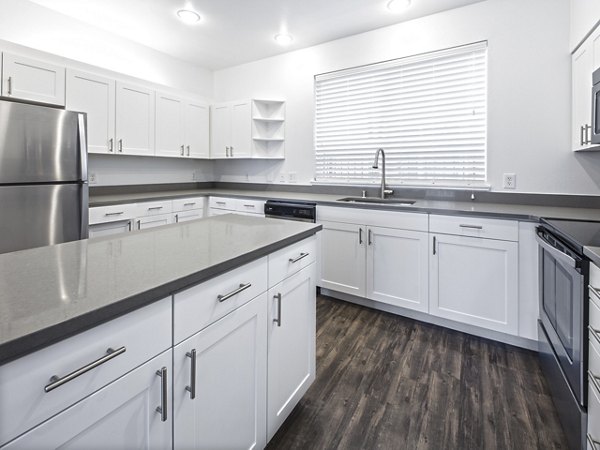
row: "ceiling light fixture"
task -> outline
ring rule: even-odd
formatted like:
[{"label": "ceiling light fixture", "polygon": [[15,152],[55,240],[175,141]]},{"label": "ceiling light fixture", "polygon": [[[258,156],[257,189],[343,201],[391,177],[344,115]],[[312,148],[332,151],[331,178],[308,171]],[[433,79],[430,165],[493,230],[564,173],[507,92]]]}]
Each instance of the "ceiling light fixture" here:
[{"label": "ceiling light fixture", "polygon": [[397,13],[402,12],[408,9],[411,5],[411,0],[392,0],[387,3],[387,9],[393,13]]},{"label": "ceiling light fixture", "polygon": [[290,34],[284,33],[279,33],[274,36],[274,40],[280,45],[285,46],[290,44],[293,42],[293,38]]},{"label": "ceiling light fixture", "polygon": [[177,11],[177,15],[180,20],[185,23],[189,25],[195,24],[201,20],[201,16],[196,12],[192,10],[186,9],[182,9]]}]

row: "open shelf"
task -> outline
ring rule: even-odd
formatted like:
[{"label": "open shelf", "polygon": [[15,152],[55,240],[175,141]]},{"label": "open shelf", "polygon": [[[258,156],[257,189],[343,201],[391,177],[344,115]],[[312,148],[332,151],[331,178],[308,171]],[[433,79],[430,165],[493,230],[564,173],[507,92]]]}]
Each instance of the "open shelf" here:
[{"label": "open shelf", "polygon": [[285,101],[281,100],[270,100],[252,99],[252,152],[253,158],[268,159],[283,159],[285,155]]}]

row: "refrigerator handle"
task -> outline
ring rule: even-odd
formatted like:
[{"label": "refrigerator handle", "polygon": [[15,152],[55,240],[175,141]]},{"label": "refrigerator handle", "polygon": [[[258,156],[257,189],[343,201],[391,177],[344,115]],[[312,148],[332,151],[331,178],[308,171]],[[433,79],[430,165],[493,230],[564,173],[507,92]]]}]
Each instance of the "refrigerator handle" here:
[{"label": "refrigerator handle", "polygon": [[87,170],[87,138],[86,133],[87,125],[86,114],[80,113],[78,115],[78,129],[79,133],[78,135],[79,141],[81,172],[81,179],[83,182],[87,182],[88,175]]}]

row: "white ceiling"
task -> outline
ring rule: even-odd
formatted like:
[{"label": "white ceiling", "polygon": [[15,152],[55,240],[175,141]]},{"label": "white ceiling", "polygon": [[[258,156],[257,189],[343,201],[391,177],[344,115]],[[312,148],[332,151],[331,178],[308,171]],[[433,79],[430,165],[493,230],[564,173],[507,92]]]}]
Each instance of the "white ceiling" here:
[{"label": "white ceiling", "polygon": [[[471,4],[483,0],[412,0],[412,5],[406,12],[394,14],[386,9],[387,0],[30,0],[38,4],[136,42],[200,66],[214,70],[239,64],[310,46],[404,21]],[[204,17],[201,22],[192,26],[184,25],[175,15],[176,10],[188,7],[197,11]],[[294,36],[294,41],[290,46],[282,47],[274,42],[273,36],[284,29]]]}]

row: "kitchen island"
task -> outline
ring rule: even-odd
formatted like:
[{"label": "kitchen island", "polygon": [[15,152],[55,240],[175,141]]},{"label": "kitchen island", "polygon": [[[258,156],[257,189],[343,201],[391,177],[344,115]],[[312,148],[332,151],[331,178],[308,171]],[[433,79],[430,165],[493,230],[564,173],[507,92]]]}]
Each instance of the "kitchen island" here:
[{"label": "kitchen island", "polygon": [[225,215],[131,234],[87,240],[0,255],[0,398],[0,445],[9,448],[51,448],[70,442],[76,447],[100,441],[121,448],[146,448],[232,446],[263,447],[314,379],[315,279],[316,235],[321,225],[233,215]]}]

